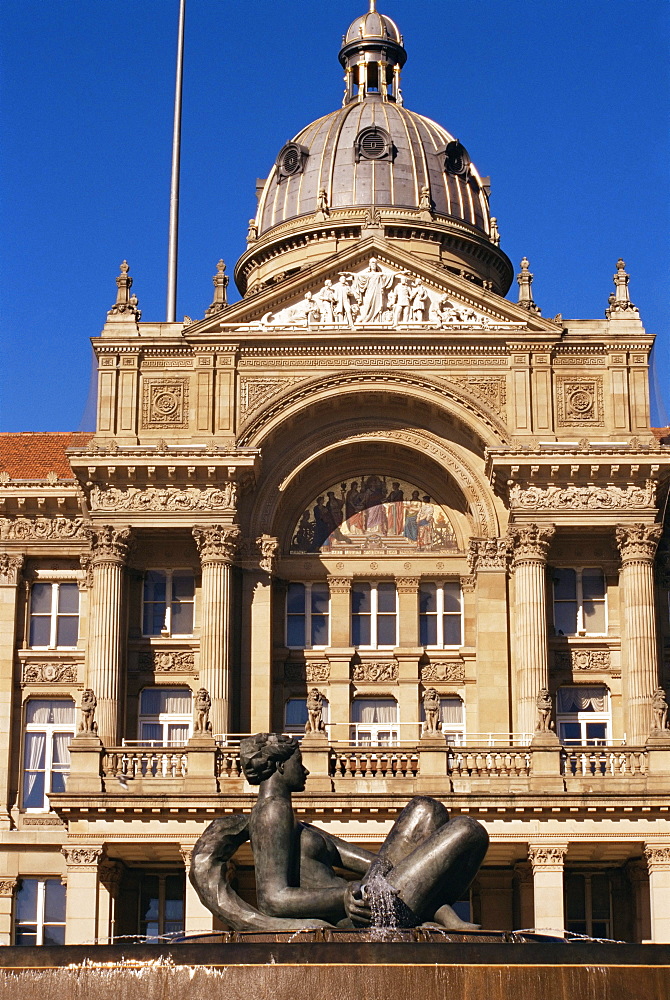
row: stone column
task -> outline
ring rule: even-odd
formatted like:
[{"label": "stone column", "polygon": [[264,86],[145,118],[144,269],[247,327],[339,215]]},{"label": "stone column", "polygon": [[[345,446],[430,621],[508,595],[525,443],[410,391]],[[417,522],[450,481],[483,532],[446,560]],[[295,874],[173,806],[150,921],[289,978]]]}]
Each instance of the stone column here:
[{"label": "stone column", "polygon": [[202,570],[200,613],[200,685],[208,690],[212,700],[211,717],[213,735],[228,733],[231,727],[231,680],[230,671],[232,638],[231,633],[231,569],[240,538],[240,528],[236,525],[218,525],[193,527],[193,535],[200,555]]},{"label": "stone column", "polygon": [[67,868],[66,921],[65,944],[84,944],[97,943],[98,933],[98,866],[104,855],[104,849],[99,846],[66,846],[61,849],[64,856]]},{"label": "stone column", "polygon": [[509,530],[509,537],[513,547],[513,567],[515,579],[515,655],[514,676],[516,689],[514,693],[515,732],[532,734],[535,730],[536,720],[536,701],[541,688],[548,688],[548,656],[545,573],[548,549],[555,532],[554,526],[513,525]]},{"label": "stone column", "polygon": [[[420,734],[420,709],[419,662],[423,654],[423,648],[419,646],[419,595],[420,579],[416,577],[400,577],[395,580],[398,596],[398,647],[395,652],[395,659],[397,663],[399,685],[398,692],[399,717],[402,724],[401,739],[416,739]],[[415,726],[409,727],[410,722]]]},{"label": "stone column", "polygon": [[121,700],[122,633],[121,628],[123,613],[123,579],[124,565],[130,550],[131,531],[129,527],[118,529],[107,525],[93,529],[92,536],[93,553],[91,563],[93,585],[87,674],[89,687],[93,690],[97,698],[96,718],[99,736],[105,746],[116,746],[119,739],[119,711]]},{"label": "stone column", "polygon": [[24,555],[9,555],[4,553],[0,555],[0,758],[5,764],[0,770],[0,829],[10,829],[9,775],[10,745],[12,729],[12,712],[14,685],[14,662],[16,643],[17,601],[20,577],[24,559]]},{"label": "stone column", "polygon": [[651,932],[650,909],[649,872],[645,860],[637,859],[626,862],[624,870],[628,882],[633,900],[633,916],[632,920],[633,940],[639,942],[649,939]]},{"label": "stone column", "polygon": [[650,908],[651,924],[651,939],[653,943],[670,943],[670,845],[645,844],[645,854],[649,875]]},{"label": "stone column", "polygon": [[124,865],[118,861],[105,859],[100,861],[98,868],[99,882],[98,905],[99,909],[98,930],[98,940],[100,944],[111,944],[115,935],[115,912],[116,904],[124,871]]},{"label": "stone column", "polygon": [[652,727],[652,714],[651,705],[653,693],[658,684],[658,659],[653,568],[656,549],[662,533],[662,525],[637,523],[616,528],[616,537],[622,560],[621,579],[624,610],[622,636],[622,657],[625,700],[627,715],[625,722],[627,742],[632,745],[643,745]]},{"label": "stone column", "polygon": [[330,576],[328,580],[330,595],[331,625],[331,644],[326,653],[330,668],[329,688],[330,732],[331,739],[347,741],[349,737],[351,686],[350,672],[351,668],[352,649],[350,645],[350,611],[352,578]]},{"label": "stone column", "polygon": [[564,858],[567,851],[567,845],[529,845],[528,854],[533,873],[534,913],[534,926],[536,930],[559,931],[564,930],[564,909],[563,880]]},{"label": "stone column", "polygon": [[507,579],[510,544],[508,538],[487,538],[470,540],[469,560],[471,573],[476,574],[476,645],[477,667],[477,721],[473,729],[480,733],[498,732],[511,728],[512,724],[508,714],[509,696],[509,659]]},{"label": "stone column", "polygon": [[273,586],[273,577],[279,545],[277,539],[264,534],[255,541],[260,554],[259,571],[254,581],[251,610],[250,663],[250,727],[252,733],[269,731],[271,727],[272,689],[273,610],[272,606]]},{"label": "stone column", "polygon": [[530,929],[534,924],[533,875],[532,865],[528,862],[517,862],[514,866],[514,929]]},{"label": "stone column", "polygon": [[8,877],[0,877],[0,947],[12,944],[12,929],[13,901],[18,879],[12,876]]},{"label": "stone column", "polygon": [[211,932],[213,928],[213,915],[201,902],[189,878],[193,849],[194,844],[180,845],[180,852],[185,868],[185,898],[184,921],[184,931],[190,934]]}]

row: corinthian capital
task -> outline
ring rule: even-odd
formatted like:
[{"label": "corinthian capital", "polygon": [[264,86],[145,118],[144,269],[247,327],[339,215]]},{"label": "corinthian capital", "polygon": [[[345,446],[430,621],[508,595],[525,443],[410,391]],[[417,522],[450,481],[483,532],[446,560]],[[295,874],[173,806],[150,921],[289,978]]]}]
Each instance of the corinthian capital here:
[{"label": "corinthian capital", "polygon": [[241,536],[241,531],[238,525],[211,525],[207,526],[196,526],[191,530],[203,565],[209,562],[232,562],[236,555]]},{"label": "corinthian capital", "polygon": [[130,527],[116,528],[110,525],[104,525],[91,529],[91,536],[93,557],[92,561],[94,565],[104,562],[124,563],[130,553],[132,541],[132,531]]},{"label": "corinthian capital", "polygon": [[508,537],[496,538],[470,539],[468,558],[471,572],[475,573],[481,570],[506,570],[508,565],[510,552],[510,541]]},{"label": "corinthian capital", "polygon": [[259,564],[261,569],[271,575],[274,571],[277,557],[279,552],[279,543],[277,538],[264,534],[256,538],[256,544],[260,555]]},{"label": "corinthian capital", "polygon": [[0,584],[15,586],[18,584],[20,574],[24,561],[24,555],[9,555],[3,552],[0,556]]},{"label": "corinthian capital", "polygon": [[616,538],[623,563],[638,562],[649,563],[653,561],[662,532],[662,526],[658,524],[646,525],[642,523],[637,523],[629,525],[618,526],[616,530]]},{"label": "corinthian capital", "polygon": [[539,526],[535,523],[526,525],[513,525],[508,530],[508,538],[513,549],[513,565],[517,566],[525,562],[546,563],[549,548],[556,529],[553,525]]},{"label": "corinthian capital", "polygon": [[528,857],[534,873],[539,869],[555,868],[562,869],[564,862],[564,857],[567,852],[567,846],[560,845],[552,846],[529,845],[528,852]]}]

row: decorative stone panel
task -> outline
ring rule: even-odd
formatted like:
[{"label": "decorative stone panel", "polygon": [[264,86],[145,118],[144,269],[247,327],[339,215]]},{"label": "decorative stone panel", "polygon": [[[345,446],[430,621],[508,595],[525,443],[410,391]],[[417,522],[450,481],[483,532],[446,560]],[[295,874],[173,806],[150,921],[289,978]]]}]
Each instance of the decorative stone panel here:
[{"label": "decorative stone panel", "polygon": [[506,378],[497,376],[472,376],[464,378],[450,378],[449,382],[470,393],[483,401],[500,416],[504,416],[506,405]]},{"label": "decorative stone panel", "polygon": [[434,661],[421,668],[421,678],[422,682],[430,682],[465,683],[465,666],[463,662],[445,661]]},{"label": "decorative stone panel", "polygon": [[219,487],[191,487],[181,488],[176,486],[140,488],[136,487],[119,488],[115,487],[104,488],[92,487],[90,498],[91,510],[107,512],[171,512],[178,513],[194,511],[206,511],[221,512],[235,509],[237,502],[237,483],[228,482]]},{"label": "decorative stone panel", "polygon": [[44,517],[27,518],[22,516],[14,518],[0,518],[0,539],[4,540],[23,539],[86,539],[90,532],[90,525],[81,517],[76,518],[56,517],[52,518]]},{"label": "decorative stone panel", "polygon": [[56,662],[23,662],[22,667],[21,683],[25,685],[46,683],[51,684],[77,684],[77,664]]},{"label": "decorative stone panel", "polygon": [[603,381],[601,376],[586,378],[562,376],[556,376],[557,404],[557,422],[559,426],[579,426],[583,425],[604,426],[603,399]]},{"label": "decorative stone panel", "polygon": [[152,671],[158,673],[194,673],[194,653],[190,651],[178,651],[152,650],[141,652],[138,657],[138,666],[140,670]]},{"label": "decorative stone panel", "polygon": [[145,429],[170,427],[175,428],[184,428],[188,426],[189,378],[164,378],[144,377],[143,385],[142,424]]},{"label": "decorative stone panel", "polygon": [[563,669],[577,671],[597,671],[610,672],[611,666],[611,656],[609,650],[575,649],[557,651],[554,655],[554,665],[556,669]]},{"label": "decorative stone panel", "polygon": [[300,381],[300,378],[241,378],[240,383],[240,410],[243,415],[248,415],[260,408],[271,398],[277,395],[286,388]]},{"label": "decorative stone panel", "polygon": [[528,510],[559,510],[567,512],[597,510],[633,510],[653,507],[656,488],[653,482],[649,480],[644,487],[619,487],[615,486],[601,487],[572,485],[564,488],[553,486],[543,488],[533,486],[526,488],[516,484],[510,488],[510,506],[517,509]]},{"label": "decorative stone panel", "polygon": [[353,666],[352,677],[355,682],[374,683],[380,683],[394,681],[398,680],[398,665],[396,661],[360,662]]},{"label": "decorative stone panel", "polygon": [[328,681],[330,676],[330,663],[326,660],[321,661],[312,661],[308,663],[300,663],[287,661],[284,666],[284,676],[286,681],[291,682],[322,683]]}]

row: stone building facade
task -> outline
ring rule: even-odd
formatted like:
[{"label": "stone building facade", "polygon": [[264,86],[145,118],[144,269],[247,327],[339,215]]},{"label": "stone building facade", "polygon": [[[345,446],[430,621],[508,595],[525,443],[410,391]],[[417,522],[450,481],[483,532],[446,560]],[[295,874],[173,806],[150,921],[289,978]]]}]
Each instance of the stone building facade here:
[{"label": "stone building facade", "polygon": [[[241,776],[237,748],[242,733],[304,730],[308,691],[319,689],[324,728],[304,738],[309,781],[296,810],[336,834],[375,848],[410,795],[428,793],[485,823],[492,845],[463,909],[488,928],[567,928],[599,937],[670,942],[670,735],[663,691],[669,679],[667,491],[670,451],[649,421],[648,366],[652,342],[631,299],[623,260],[602,320],[545,319],[533,299],[528,260],[520,262],[517,302],[505,298],[515,275],[488,207],[489,186],[453,135],[402,105],[400,75],[406,56],[398,28],[374,9],[351,24],[340,53],[346,85],[343,107],[310,125],[283,147],[264,185],[235,276],[242,300],[228,305],[225,265],[218,265],[213,300],[202,319],[173,323],[142,321],[125,261],[105,326],[93,342],[99,373],[96,433],[2,435],[0,483],[0,941],[104,941],[116,935],[213,929],[186,877],[194,842],[212,817],[251,809],[255,794]],[[230,873],[240,893],[253,900],[253,858],[241,848]]]}]

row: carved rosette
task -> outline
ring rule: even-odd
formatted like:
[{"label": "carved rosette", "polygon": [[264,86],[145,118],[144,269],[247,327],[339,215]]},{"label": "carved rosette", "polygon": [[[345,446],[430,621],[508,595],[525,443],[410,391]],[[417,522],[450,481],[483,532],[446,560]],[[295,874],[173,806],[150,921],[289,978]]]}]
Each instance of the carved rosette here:
[{"label": "carved rosette", "polygon": [[645,856],[649,873],[660,871],[670,871],[670,846],[664,846],[646,845],[644,851]]},{"label": "carved rosette", "polygon": [[75,869],[79,871],[97,871],[99,863],[104,858],[104,848],[100,847],[80,847],[65,846],[60,849],[65,859],[66,865],[68,869]]},{"label": "carved rosette", "polygon": [[277,538],[264,534],[256,538],[256,543],[260,556],[259,561],[259,565],[262,570],[270,575],[274,573],[277,558],[279,551],[279,543]]},{"label": "carved rosette", "polygon": [[200,556],[202,566],[214,563],[232,563],[236,557],[241,538],[241,531],[238,525],[218,525],[196,526],[191,530]]},{"label": "carved rosette", "polygon": [[17,878],[10,877],[0,879],[0,897],[12,897],[16,888],[18,882]]},{"label": "carved rosette", "polygon": [[616,530],[616,538],[623,565],[632,564],[649,564],[653,563],[657,547],[662,534],[662,526],[658,524],[646,525],[642,523],[637,523],[630,525],[618,526]]},{"label": "carved rosette", "polygon": [[562,869],[564,864],[564,858],[567,851],[567,847],[561,846],[534,846],[530,845],[528,849],[528,857],[534,874],[538,870],[545,870],[549,868]]},{"label": "carved rosette", "polygon": [[0,556],[0,585],[17,586],[19,582],[21,570],[24,562],[24,555],[9,555],[3,552]]},{"label": "carved rosette", "polygon": [[493,538],[471,539],[469,544],[468,559],[471,573],[476,573],[483,570],[505,571],[508,567],[510,555],[510,540],[507,536],[500,538]]},{"label": "carved rosette", "polygon": [[117,528],[110,525],[104,525],[92,529],[91,533],[92,539],[92,565],[96,566],[105,563],[125,564],[129,555],[132,545],[132,531],[131,527]]},{"label": "carved rosette", "polygon": [[539,527],[536,523],[528,525],[515,525],[509,528],[508,537],[512,546],[512,565],[514,569],[524,565],[545,565],[550,545],[556,530],[553,525]]}]

